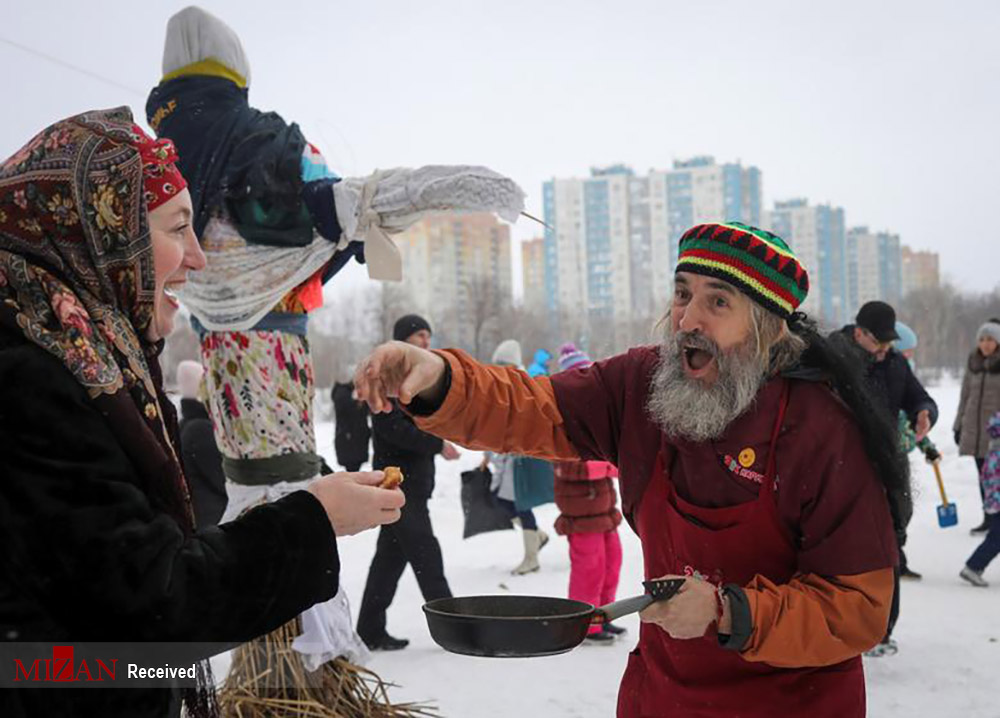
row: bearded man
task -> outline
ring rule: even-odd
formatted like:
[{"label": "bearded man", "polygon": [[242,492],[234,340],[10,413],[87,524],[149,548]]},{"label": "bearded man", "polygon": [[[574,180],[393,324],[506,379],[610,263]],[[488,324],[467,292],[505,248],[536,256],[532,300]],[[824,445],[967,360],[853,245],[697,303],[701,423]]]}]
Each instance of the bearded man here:
[{"label": "bearded man", "polygon": [[865,690],[860,654],[880,641],[887,624],[896,552],[886,492],[904,491],[909,479],[894,447],[895,428],[867,399],[859,363],[833,350],[797,309],[808,291],[808,275],[786,243],[771,233],[737,223],[697,225],[681,237],[673,298],[660,346],[640,347],[585,368],[533,379],[513,368],[481,366],[459,350],[428,352],[404,344],[383,345],[360,367],[355,383],[374,412],[387,411],[397,395],[423,429],[469,447],[558,459],[605,460],[619,466],[624,513],[642,541],[646,578],[687,577],[680,593],[643,611],[639,647],[631,653],[619,692],[618,716],[864,716]]}]

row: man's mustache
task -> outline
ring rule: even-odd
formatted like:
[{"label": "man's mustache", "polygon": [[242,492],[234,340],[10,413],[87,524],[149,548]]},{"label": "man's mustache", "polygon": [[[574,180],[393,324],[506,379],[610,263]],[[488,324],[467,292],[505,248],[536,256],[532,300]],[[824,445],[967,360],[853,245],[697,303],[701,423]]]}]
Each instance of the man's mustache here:
[{"label": "man's mustache", "polygon": [[719,357],[721,352],[718,346],[715,342],[699,332],[690,332],[678,331],[674,336],[674,340],[678,356],[688,349],[696,349],[704,351],[710,354],[714,357]]}]

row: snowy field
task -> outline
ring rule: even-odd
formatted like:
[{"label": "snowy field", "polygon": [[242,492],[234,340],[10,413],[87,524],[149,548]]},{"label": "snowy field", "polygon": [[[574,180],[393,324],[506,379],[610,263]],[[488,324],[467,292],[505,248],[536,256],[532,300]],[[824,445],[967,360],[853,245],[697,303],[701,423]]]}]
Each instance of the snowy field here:
[{"label": "snowy field", "polygon": [[[894,657],[865,659],[870,717],[883,718],[894,716],[977,717],[1000,716],[995,685],[1000,662],[1000,564],[992,565],[986,575],[995,585],[983,590],[966,585],[956,574],[979,541],[967,532],[983,518],[973,460],[959,457],[950,432],[958,399],[958,385],[952,381],[931,390],[942,412],[932,437],[944,456],[942,467],[949,499],[958,504],[960,526],[944,530],[937,526],[935,506],[940,502],[932,470],[915,451],[911,456],[917,494],[907,550],[911,567],[925,575],[922,582],[903,582],[900,619],[894,633],[901,651]],[[409,648],[394,653],[375,653],[371,666],[383,679],[397,685],[391,695],[397,701],[433,701],[443,716],[465,718],[520,715],[606,718],[614,715],[618,684],[638,632],[638,618],[634,615],[620,621],[630,632],[612,646],[584,646],[561,656],[527,659],[485,659],[448,654],[431,641],[421,609],[422,599],[411,570],[407,569],[389,613],[388,632],[411,640]],[[435,530],[443,549],[447,577],[455,595],[502,593],[565,596],[569,573],[568,543],[550,530],[558,512],[552,504],[535,510],[539,523],[553,538],[541,554],[542,571],[519,578],[508,573],[521,559],[521,538],[516,531],[491,533],[463,541],[459,473],[479,463],[479,452],[466,452],[458,462],[438,461],[437,489],[430,505]],[[341,581],[357,611],[378,532],[340,539]],[[642,563],[640,543],[624,522],[620,530],[625,554],[618,597],[641,593]],[[320,450],[334,467],[331,423],[318,426]]]}]

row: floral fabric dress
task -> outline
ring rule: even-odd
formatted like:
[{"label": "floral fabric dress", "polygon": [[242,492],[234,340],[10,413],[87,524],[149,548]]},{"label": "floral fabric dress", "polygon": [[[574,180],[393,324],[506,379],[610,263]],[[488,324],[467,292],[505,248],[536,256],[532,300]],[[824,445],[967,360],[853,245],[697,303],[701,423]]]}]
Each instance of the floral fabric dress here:
[{"label": "floral fabric dress", "polygon": [[245,332],[208,332],[203,336],[201,346],[202,361],[206,369],[205,387],[219,447],[223,455],[232,459],[259,459],[290,452],[315,453],[316,448],[312,412],[314,389],[312,365],[307,339],[292,333],[267,330],[252,330]]}]

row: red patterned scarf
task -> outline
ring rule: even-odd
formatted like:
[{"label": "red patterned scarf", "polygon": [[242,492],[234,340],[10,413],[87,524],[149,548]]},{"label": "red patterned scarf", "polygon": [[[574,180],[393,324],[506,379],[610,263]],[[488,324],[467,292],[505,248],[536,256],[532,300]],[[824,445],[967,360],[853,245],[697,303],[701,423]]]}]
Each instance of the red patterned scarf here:
[{"label": "red patterned scarf", "polygon": [[134,125],[128,108],[85,113],[51,125],[0,166],[0,324],[53,354],[66,366],[110,421],[124,449],[136,465],[151,501],[172,515],[189,535],[193,530],[193,516],[182,469],[175,450],[176,416],[164,393],[157,358],[163,343],[151,344],[144,336],[152,318],[155,283],[152,246],[147,219],[148,206],[160,203],[183,189],[183,180],[171,162],[172,147],[156,143]]}]

